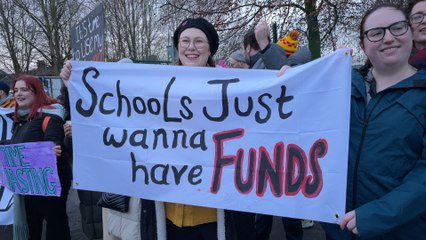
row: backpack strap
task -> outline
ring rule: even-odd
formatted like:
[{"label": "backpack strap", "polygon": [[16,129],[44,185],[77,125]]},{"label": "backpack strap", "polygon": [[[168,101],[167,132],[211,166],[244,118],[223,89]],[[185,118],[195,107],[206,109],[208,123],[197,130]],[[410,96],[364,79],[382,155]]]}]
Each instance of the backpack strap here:
[{"label": "backpack strap", "polygon": [[49,122],[51,118],[50,116],[45,116],[47,117],[44,117],[42,124],[42,132],[45,133]]}]

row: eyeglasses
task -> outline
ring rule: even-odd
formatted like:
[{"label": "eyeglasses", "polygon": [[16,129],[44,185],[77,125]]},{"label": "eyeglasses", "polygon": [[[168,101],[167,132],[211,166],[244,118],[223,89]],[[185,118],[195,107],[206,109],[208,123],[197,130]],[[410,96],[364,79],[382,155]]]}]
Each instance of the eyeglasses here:
[{"label": "eyeglasses", "polygon": [[419,24],[423,22],[424,17],[426,14],[425,14],[421,12],[419,12],[412,14],[409,18],[410,22],[412,25],[417,24]]},{"label": "eyeglasses", "polygon": [[373,28],[368,30],[364,32],[364,34],[370,42],[376,42],[380,41],[384,38],[386,30],[390,30],[389,31],[392,35],[396,37],[405,34],[408,30],[408,23],[405,19],[404,21],[400,21],[392,24],[387,27],[383,27]]},{"label": "eyeglasses", "polygon": [[187,48],[191,45],[191,41],[192,42],[196,49],[202,49],[208,45],[208,42],[206,40],[199,38],[197,38],[192,41],[188,38],[181,38],[183,39],[179,39],[179,46],[183,48]]}]

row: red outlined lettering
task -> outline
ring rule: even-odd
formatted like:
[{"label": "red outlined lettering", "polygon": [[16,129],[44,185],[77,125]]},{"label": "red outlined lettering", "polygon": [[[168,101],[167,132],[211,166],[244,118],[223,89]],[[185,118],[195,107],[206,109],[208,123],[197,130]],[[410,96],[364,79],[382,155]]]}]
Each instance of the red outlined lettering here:
[{"label": "red outlined lettering", "polygon": [[255,186],[256,196],[263,197],[269,185],[271,192],[275,197],[288,196],[295,196],[301,192],[306,198],[314,198],[319,195],[323,187],[323,178],[321,166],[319,160],[325,157],[328,151],[328,144],[326,139],[319,139],[310,147],[309,156],[307,156],[304,150],[299,146],[295,144],[288,144],[286,149],[283,142],[277,142],[274,147],[273,156],[264,146],[260,146],[258,150],[251,148],[247,152],[243,149],[239,148],[234,155],[224,155],[225,143],[232,140],[243,138],[245,129],[240,128],[221,132],[219,132],[213,135],[213,140],[215,144],[214,155],[214,169],[210,191],[215,194],[220,190],[223,167],[232,167],[234,172],[234,186],[239,193],[244,194],[248,194],[252,192]]},{"label": "red outlined lettering", "polygon": [[242,138],[244,135],[244,129],[240,128],[236,129],[217,133],[213,135],[213,140],[215,145],[214,169],[212,184],[210,190],[213,193],[217,193],[220,187],[222,176],[222,171],[223,167],[228,165],[235,164],[236,156],[224,156],[223,153],[224,145],[223,147],[224,142],[229,141],[233,139]]}]

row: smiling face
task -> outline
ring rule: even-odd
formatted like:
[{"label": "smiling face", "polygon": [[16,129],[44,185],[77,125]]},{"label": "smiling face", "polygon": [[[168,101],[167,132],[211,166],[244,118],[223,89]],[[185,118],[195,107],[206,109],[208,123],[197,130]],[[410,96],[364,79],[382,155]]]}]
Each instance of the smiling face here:
[{"label": "smiling face", "polygon": [[[405,33],[400,36],[395,36],[390,33],[389,29],[385,29],[384,37],[380,41],[372,42],[364,35],[362,39],[362,47],[365,53],[375,68],[391,68],[404,66],[408,61],[412,46],[412,35],[410,29]],[[366,18],[362,28],[364,32],[376,28],[385,28],[397,22],[406,20],[405,15],[401,11],[391,7],[385,7],[377,9]]]},{"label": "smiling face", "polygon": [[19,109],[30,109],[30,108],[34,101],[35,97],[35,96],[34,92],[29,89],[26,84],[23,80],[19,80],[15,82],[14,91],[14,97],[18,105]]},{"label": "smiling face", "polygon": [[209,43],[206,36],[203,31],[196,28],[188,28],[181,33],[179,38],[178,45],[178,50],[179,58],[183,66],[207,66],[207,63],[210,56],[211,55]]},{"label": "smiling face", "polygon": [[[417,49],[420,50],[426,47],[426,19],[424,16],[422,20],[420,23],[414,24],[412,23],[413,40]],[[423,15],[420,14],[426,14],[426,1],[421,1],[414,5],[410,13],[410,20],[414,13],[418,16],[414,15],[414,16],[419,17]]]}]

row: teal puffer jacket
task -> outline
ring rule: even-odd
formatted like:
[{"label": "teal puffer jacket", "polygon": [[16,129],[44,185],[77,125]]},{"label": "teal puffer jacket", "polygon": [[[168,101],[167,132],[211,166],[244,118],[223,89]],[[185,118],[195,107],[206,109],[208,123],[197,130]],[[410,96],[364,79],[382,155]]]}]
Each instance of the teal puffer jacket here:
[{"label": "teal puffer jacket", "polygon": [[360,73],[354,70],[352,74],[352,87],[349,162],[348,167],[347,200],[346,206],[347,212],[355,209],[356,215],[356,222],[359,233],[358,238],[353,238],[349,232],[341,232],[337,225],[324,227],[328,235],[336,239],[397,239],[417,240],[426,239],[426,71],[421,71],[389,88],[374,95],[368,103],[365,83]]}]

